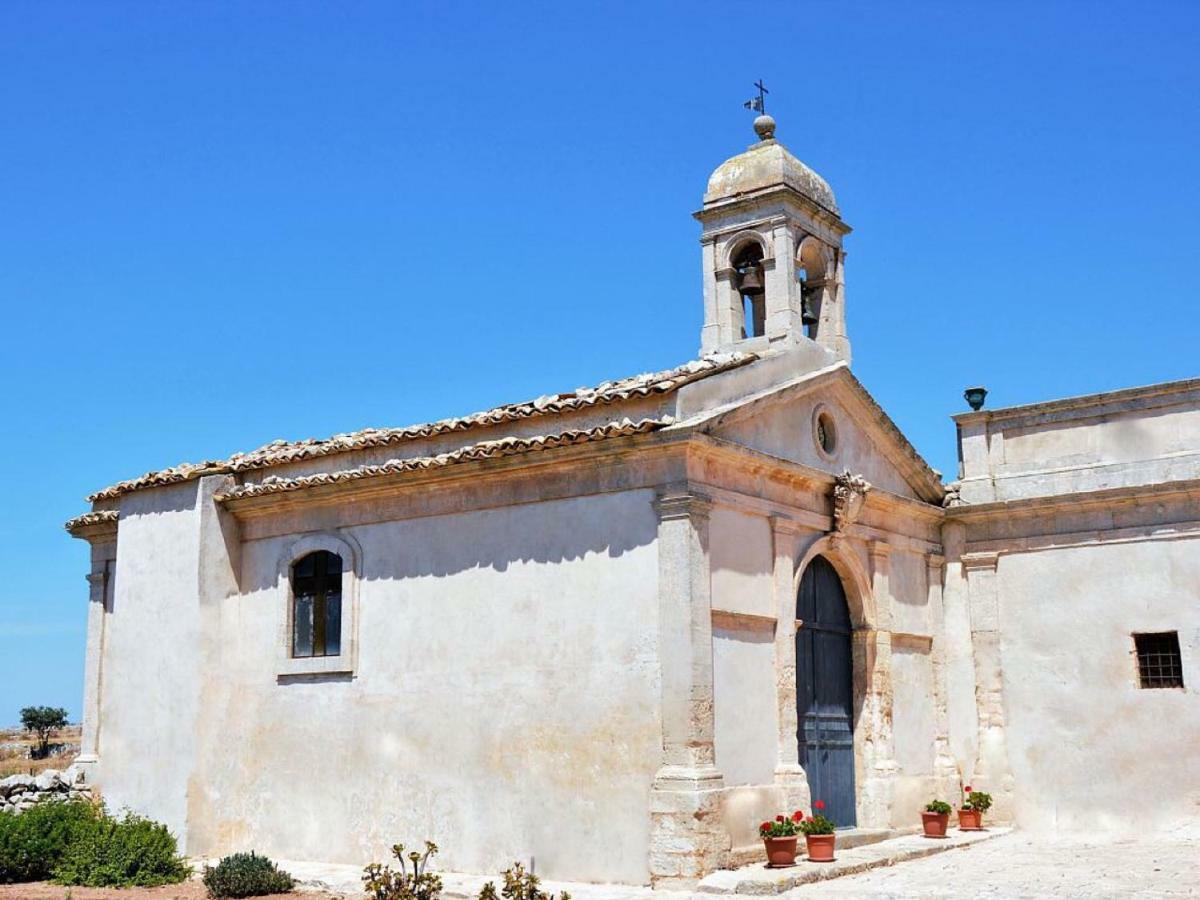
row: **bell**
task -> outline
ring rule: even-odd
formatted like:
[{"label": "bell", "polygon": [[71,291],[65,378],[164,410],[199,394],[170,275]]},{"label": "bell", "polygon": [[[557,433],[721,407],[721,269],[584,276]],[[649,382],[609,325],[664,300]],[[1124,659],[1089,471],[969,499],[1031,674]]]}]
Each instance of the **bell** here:
[{"label": "bell", "polygon": [[762,267],[757,263],[751,263],[738,270],[737,277],[739,292],[744,295],[759,295],[765,292]]},{"label": "bell", "polygon": [[801,320],[803,325],[814,325],[819,323],[819,318],[815,309],[813,301],[813,296],[814,290],[803,286],[802,287]]}]

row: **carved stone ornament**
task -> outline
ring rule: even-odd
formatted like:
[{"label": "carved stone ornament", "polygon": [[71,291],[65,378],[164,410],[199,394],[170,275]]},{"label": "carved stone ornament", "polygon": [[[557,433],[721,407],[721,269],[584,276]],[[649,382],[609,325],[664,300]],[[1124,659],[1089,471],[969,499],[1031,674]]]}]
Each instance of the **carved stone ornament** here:
[{"label": "carved stone ornament", "polygon": [[964,503],[961,498],[961,481],[953,481],[946,485],[946,492],[942,501],[943,508],[950,508],[962,506]]},{"label": "carved stone ornament", "polygon": [[847,470],[835,477],[835,483],[832,491],[834,532],[843,532],[856,522],[865,502],[866,494],[871,490],[871,486],[861,475],[854,475]]}]

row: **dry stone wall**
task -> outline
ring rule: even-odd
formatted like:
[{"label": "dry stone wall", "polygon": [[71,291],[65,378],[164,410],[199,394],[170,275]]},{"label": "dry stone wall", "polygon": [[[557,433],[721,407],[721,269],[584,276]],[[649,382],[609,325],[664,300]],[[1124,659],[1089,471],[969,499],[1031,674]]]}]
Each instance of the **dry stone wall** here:
[{"label": "dry stone wall", "polygon": [[17,774],[0,780],[0,812],[21,812],[40,803],[55,801],[90,799],[92,795],[83,771],[72,766],[63,771],[46,770],[37,775]]}]

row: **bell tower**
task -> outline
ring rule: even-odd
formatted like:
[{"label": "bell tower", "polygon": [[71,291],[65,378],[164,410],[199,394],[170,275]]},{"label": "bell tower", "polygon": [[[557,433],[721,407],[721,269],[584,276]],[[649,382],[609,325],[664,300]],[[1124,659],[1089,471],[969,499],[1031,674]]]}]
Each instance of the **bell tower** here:
[{"label": "bell tower", "polygon": [[[843,237],[852,230],[841,218],[831,187],[775,139],[775,120],[764,113],[755,118],[754,129],[760,141],[718,167],[710,177],[701,210],[694,215],[702,224],[704,307],[701,352],[740,350],[759,351],[812,341],[827,351],[831,361],[850,359],[850,345],[846,334]],[[754,108],[762,109],[761,95]]]}]

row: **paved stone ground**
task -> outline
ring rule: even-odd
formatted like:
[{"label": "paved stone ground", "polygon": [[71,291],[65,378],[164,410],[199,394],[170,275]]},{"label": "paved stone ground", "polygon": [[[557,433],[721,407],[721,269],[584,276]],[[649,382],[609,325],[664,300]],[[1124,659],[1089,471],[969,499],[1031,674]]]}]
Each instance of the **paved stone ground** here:
[{"label": "paved stone ground", "polygon": [[976,845],[855,875],[798,887],[778,897],[797,900],[812,897],[859,898],[893,898],[899,900],[922,898],[1013,900],[1019,898],[1161,898],[1200,897],[1200,829],[1155,835],[1107,836],[1101,838],[1033,836],[1019,831]]}]

